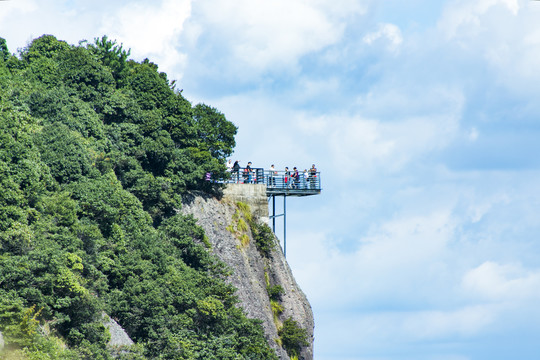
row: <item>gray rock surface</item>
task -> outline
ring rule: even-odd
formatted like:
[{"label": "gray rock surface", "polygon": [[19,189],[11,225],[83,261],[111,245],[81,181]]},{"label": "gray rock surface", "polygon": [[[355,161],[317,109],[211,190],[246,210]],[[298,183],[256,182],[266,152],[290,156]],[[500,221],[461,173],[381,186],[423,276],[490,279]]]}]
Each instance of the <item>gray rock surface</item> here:
[{"label": "gray rock surface", "polygon": [[134,343],[123,328],[113,319],[105,315],[104,316],[104,321],[103,323],[110,333],[111,337],[108,346],[130,346],[134,344]]},{"label": "gray rock surface", "polygon": [[104,325],[108,330],[111,336],[108,345],[108,349],[113,358],[117,358],[122,355],[130,352],[131,346],[135,344],[124,329],[113,319],[104,313],[102,315],[102,321]]},{"label": "gray rock surface", "polygon": [[[212,246],[211,251],[231,268],[233,273],[228,280],[238,289],[237,296],[248,317],[262,320],[266,338],[281,360],[290,358],[277,342],[279,325],[275,323],[266,287],[267,277],[272,285],[280,285],[284,290],[281,303],[284,312],[279,316],[278,324],[291,316],[303,328],[307,330],[310,345],[302,351],[300,359],[313,360],[313,337],[314,321],[311,307],[305,295],[296,282],[276,239],[276,247],[269,259],[263,258],[259,253],[249,230],[249,244],[243,244],[238,236],[225,229],[236,221],[232,218],[237,211],[238,192],[237,188],[233,194],[225,192],[225,196],[221,200],[201,194],[192,194],[184,197],[182,213],[193,215],[204,229]],[[260,218],[268,219],[268,208],[265,192],[253,192],[250,185],[240,185],[249,192],[249,196],[242,195],[242,200],[248,200],[253,212]]]}]

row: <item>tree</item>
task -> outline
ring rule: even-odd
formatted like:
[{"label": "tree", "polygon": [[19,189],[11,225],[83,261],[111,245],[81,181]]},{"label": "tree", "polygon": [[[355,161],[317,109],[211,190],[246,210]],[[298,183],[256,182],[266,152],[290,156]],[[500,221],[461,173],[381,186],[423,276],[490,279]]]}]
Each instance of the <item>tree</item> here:
[{"label": "tree", "polygon": [[61,184],[75,181],[97,170],[92,167],[92,160],[90,152],[86,146],[80,133],[71,130],[65,125],[60,123],[56,123],[45,127],[42,132],[38,137],[39,144],[42,154],[42,159],[49,167],[55,179]]},{"label": "tree", "polygon": [[109,40],[105,34],[101,39],[96,37],[94,40],[94,45],[90,45],[90,49],[96,53],[102,64],[109,68],[117,82],[121,83],[125,75],[127,67],[127,61],[131,51],[130,49],[124,50],[122,44],[118,45],[115,40]]},{"label": "tree", "polygon": [[61,41],[57,40],[55,36],[49,35],[44,35],[32,41],[31,44],[24,49],[21,54],[22,58],[25,62],[30,63],[42,57],[52,59],[64,51],[69,49],[70,47],[65,41]]},{"label": "tree", "polygon": [[[202,180],[205,172],[225,173],[224,158],[232,153],[236,128],[218,110],[206,105],[192,106],[148,59],[140,63],[127,59],[130,53],[105,36],[90,45],[83,43],[73,47],[49,34],[32,41],[18,56],[7,55],[6,43],[0,39],[0,299],[0,330],[8,337],[7,326],[14,325],[22,346],[14,350],[23,359],[111,359],[106,347],[108,334],[101,321],[104,310],[117,319],[139,345],[139,358],[234,359],[276,359],[265,338],[260,322],[248,319],[238,306],[234,288],[225,281],[228,271],[206,248],[207,239],[195,219],[178,214],[182,195],[188,190],[214,191],[214,184]],[[23,334],[21,329],[50,329],[50,336]],[[30,326],[20,327],[24,319]]]},{"label": "tree", "polygon": [[174,94],[168,83],[157,71],[157,65],[156,65],[146,60],[141,64],[129,62],[129,74],[126,78],[126,84],[133,92],[133,94],[140,106],[144,110],[159,109],[163,108],[168,101]]},{"label": "tree", "polygon": [[277,332],[281,339],[283,347],[291,357],[298,357],[301,351],[302,347],[309,345],[307,338],[307,331],[301,328],[296,321],[291,318],[284,320],[282,328]]},{"label": "tree", "polygon": [[10,55],[7,45],[6,41],[4,38],[0,37],[0,59],[4,61],[7,61]]},{"label": "tree", "polygon": [[217,159],[225,161],[226,157],[230,156],[235,145],[235,141],[234,137],[237,132],[237,127],[226,119],[224,115],[216,109],[204,104],[198,104],[194,109],[194,113],[195,125],[197,132],[200,147],[210,152],[211,156]]},{"label": "tree", "polygon": [[63,83],[69,88],[73,89],[82,100],[87,101],[97,107],[98,111],[102,109],[104,100],[112,94],[115,87],[115,82],[113,77],[109,68],[105,67],[92,57],[88,50],[81,47],[77,47],[60,53],[58,57],[59,71],[63,79]]}]

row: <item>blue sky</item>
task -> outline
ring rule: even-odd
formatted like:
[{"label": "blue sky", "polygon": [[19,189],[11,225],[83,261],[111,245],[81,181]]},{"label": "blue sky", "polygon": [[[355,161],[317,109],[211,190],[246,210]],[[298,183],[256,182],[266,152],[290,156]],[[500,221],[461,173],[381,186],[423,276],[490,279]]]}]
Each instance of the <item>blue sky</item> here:
[{"label": "blue sky", "polygon": [[0,3],[0,33],[12,51],[25,46],[31,39],[47,32],[74,44],[106,34],[131,49],[134,59],[150,58],[174,79],[192,103],[204,102],[219,109],[239,127],[235,159],[262,167],[308,167],[314,162],[322,173],[323,194],[316,197],[288,200],[288,260],[315,313],[315,360],[478,360],[537,359],[540,352],[540,158],[540,70],[540,2],[521,0],[378,0],[299,0],[105,1],[13,0]]}]

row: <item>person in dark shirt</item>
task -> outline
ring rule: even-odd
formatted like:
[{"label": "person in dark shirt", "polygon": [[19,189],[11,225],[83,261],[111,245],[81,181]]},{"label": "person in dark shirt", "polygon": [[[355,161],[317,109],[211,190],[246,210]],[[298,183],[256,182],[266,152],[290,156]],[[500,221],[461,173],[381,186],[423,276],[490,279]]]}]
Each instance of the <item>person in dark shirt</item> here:
[{"label": "person in dark shirt", "polygon": [[240,161],[236,160],[233,166],[232,171],[232,178],[237,184],[239,181],[239,177],[240,167],[239,162]]},{"label": "person in dark shirt", "polygon": [[250,162],[249,161],[244,171],[244,183],[252,183],[252,178],[253,174],[252,173],[252,169],[251,167],[252,163]]},{"label": "person in dark shirt", "polygon": [[296,189],[299,187],[299,181],[300,181],[299,177],[299,173],[296,166],[295,168],[294,166],[291,176],[293,183],[292,182],[292,187]]}]

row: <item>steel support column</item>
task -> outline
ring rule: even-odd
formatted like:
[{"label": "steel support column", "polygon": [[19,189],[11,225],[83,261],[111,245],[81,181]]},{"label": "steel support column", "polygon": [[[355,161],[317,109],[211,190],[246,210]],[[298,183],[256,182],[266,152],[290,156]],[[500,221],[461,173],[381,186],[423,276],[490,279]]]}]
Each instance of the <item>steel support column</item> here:
[{"label": "steel support column", "polygon": [[272,201],[273,203],[272,210],[273,208],[272,217],[273,231],[275,235],[275,195],[272,195]]},{"label": "steel support column", "polygon": [[283,204],[284,210],[284,230],[284,255],[286,259],[286,198],[287,196],[285,194],[284,199],[284,206]]}]

